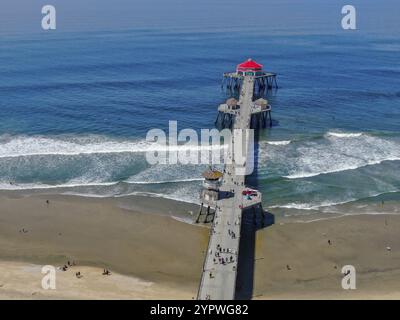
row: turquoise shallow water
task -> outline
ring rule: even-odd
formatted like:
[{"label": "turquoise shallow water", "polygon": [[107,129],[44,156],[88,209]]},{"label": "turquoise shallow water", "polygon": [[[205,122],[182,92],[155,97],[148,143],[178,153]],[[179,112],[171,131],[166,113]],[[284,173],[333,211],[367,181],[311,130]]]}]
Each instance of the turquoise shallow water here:
[{"label": "turquoise shallow water", "polygon": [[45,34],[26,36],[4,36],[0,43],[0,190],[42,190],[39,192],[71,193],[94,196],[123,196],[142,193],[197,203],[204,166],[188,165],[148,165],[143,152],[155,147],[145,141],[146,132],[152,128],[167,129],[169,120],[177,120],[179,128],[212,128],[217,112],[217,106],[227,98],[220,88],[221,74],[234,69],[236,64],[250,57],[264,64],[265,69],[277,72],[279,89],[270,93],[268,98],[273,108],[274,127],[260,132],[258,184],[264,195],[264,206],[285,213],[307,214],[318,209],[330,212],[379,203],[384,199],[400,200],[400,38],[391,36],[343,35],[269,35],[261,29],[249,35],[245,33],[178,31],[139,30],[107,32]]}]

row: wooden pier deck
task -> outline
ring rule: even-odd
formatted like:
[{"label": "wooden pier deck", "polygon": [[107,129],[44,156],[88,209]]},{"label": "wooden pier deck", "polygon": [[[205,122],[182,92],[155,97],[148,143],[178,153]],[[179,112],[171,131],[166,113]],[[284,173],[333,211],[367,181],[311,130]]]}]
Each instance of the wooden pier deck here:
[{"label": "wooden pier deck", "polygon": [[[238,262],[242,213],[243,199],[242,193],[245,188],[246,166],[247,161],[242,165],[232,160],[235,148],[231,148],[228,153],[229,163],[225,165],[224,174],[222,184],[220,191],[230,191],[234,190],[234,196],[218,200],[215,216],[211,229],[209,243],[204,262],[202,275],[197,298],[201,300],[231,300],[235,298],[235,294]],[[250,136],[245,133],[250,128],[251,110],[255,77],[246,76],[243,80],[239,102],[240,106],[240,113],[235,119],[233,129],[247,139],[241,139],[242,143],[246,144],[245,152],[246,152],[245,158],[249,158],[247,152],[253,152],[248,148]],[[232,134],[232,146],[240,142],[236,140],[237,134]],[[221,263],[221,258],[224,258],[225,263]]]}]

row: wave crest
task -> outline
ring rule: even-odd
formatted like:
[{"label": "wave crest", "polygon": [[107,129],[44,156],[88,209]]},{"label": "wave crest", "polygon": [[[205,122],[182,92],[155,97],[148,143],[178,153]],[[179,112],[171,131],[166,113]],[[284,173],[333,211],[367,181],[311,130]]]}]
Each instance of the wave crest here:
[{"label": "wave crest", "polygon": [[287,145],[291,143],[291,141],[289,140],[285,140],[281,141],[267,141],[267,144],[274,145]]},{"label": "wave crest", "polygon": [[273,167],[280,169],[280,176],[289,179],[296,179],[305,178],[357,169],[368,166],[380,164],[386,161],[396,161],[400,160],[400,141],[398,137],[382,137],[369,135],[365,133],[348,133],[328,132],[321,138],[312,140],[300,141],[295,144],[290,144],[287,148],[278,150],[270,149],[266,148],[260,151],[261,163],[265,163],[266,168]]},{"label": "wave crest", "polygon": [[325,135],[328,137],[345,138],[353,138],[360,137],[364,134],[362,133],[352,133],[334,132],[330,132],[330,131]]},{"label": "wave crest", "polygon": [[5,158],[54,155],[72,156],[77,155],[104,154],[127,153],[136,153],[170,151],[196,151],[219,150],[226,148],[224,145],[211,146],[197,146],[185,144],[181,145],[167,146],[144,140],[139,140],[135,141],[129,140],[122,141],[93,136],[87,137],[67,137],[53,138],[37,136],[36,137],[22,136],[9,138],[5,137],[0,137],[0,158]]}]

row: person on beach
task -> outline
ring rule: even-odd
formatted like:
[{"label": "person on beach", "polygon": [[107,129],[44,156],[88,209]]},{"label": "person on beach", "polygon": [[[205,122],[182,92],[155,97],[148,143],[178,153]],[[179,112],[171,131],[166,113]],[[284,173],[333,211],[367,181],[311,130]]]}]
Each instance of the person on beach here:
[{"label": "person on beach", "polygon": [[108,269],[104,269],[103,271],[103,275],[111,275],[111,273]]}]

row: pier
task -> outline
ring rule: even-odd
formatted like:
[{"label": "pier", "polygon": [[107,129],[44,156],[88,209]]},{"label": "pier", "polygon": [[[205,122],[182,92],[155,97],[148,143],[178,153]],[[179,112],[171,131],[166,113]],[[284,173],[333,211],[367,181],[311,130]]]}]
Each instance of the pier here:
[{"label": "pier", "polygon": [[[197,298],[201,300],[231,300],[235,299],[242,220],[242,214],[244,210],[251,209],[255,212],[263,213],[261,205],[262,196],[260,192],[246,187],[246,176],[249,172],[249,157],[253,162],[250,139],[254,139],[253,135],[249,134],[251,127],[257,129],[265,127],[267,116],[271,109],[266,100],[261,98],[254,101],[255,86],[265,83],[264,75],[269,77],[262,70],[262,66],[253,61],[249,60],[239,65],[235,74],[231,74],[240,89],[239,101],[232,98],[218,108],[220,113],[232,115],[226,125],[234,132],[228,153],[228,160],[222,173],[211,169],[203,174],[205,179],[201,196],[201,208],[195,222],[212,222],[207,250],[205,256],[200,284]],[[236,159],[234,146],[240,142],[243,146],[245,162],[241,162]],[[257,120],[259,125],[254,124]],[[240,79],[240,84],[236,80]]]}]

